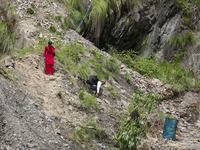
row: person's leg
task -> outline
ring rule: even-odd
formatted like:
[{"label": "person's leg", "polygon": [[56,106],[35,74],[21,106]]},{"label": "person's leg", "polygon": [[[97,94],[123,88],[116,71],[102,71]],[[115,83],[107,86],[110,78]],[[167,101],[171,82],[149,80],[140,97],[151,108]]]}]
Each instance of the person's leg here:
[{"label": "person's leg", "polygon": [[50,69],[51,69],[49,64],[46,64],[46,73],[47,75],[50,74]]},{"label": "person's leg", "polygon": [[102,96],[103,90],[103,88],[100,88],[99,92],[98,97]]},{"label": "person's leg", "polygon": [[54,64],[51,64],[51,72],[53,76],[54,73]]}]

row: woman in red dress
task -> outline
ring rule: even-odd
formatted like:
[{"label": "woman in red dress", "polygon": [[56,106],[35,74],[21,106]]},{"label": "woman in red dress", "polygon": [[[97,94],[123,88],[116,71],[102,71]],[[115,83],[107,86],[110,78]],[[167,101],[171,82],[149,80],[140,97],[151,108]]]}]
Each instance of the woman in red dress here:
[{"label": "woman in red dress", "polygon": [[52,74],[54,74],[54,62],[55,50],[54,46],[53,46],[51,41],[49,41],[48,44],[49,45],[45,47],[44,55],[46,64],[46,73],[47,75],[51,73]]}]

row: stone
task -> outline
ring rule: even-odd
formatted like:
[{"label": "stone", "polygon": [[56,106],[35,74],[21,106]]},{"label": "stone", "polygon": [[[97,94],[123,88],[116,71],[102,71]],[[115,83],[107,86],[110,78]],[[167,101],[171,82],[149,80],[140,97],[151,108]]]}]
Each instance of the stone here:
[{"label": "stone", "polygon": [[6,68],[7,67],[8,68],[9,67],[13,68],[14,67],[14,63],[13,59],[9,58],[7,59],[5,59],[4,63]]},{"label": "stone", "polygon": [[108,100],[104,99],[105,102],[110,105],[110,102]]},{"label": "stone", "polygon": [[73,109],[73,108],[70,104],[69,106],[69,110],[72,111]]},{"label": "stone", "polygon": [[87,126],[87,128],[91,129],[95,129],[94,128],[93,126]]},{"label": "stone", "polygon": [[170,113],[170,110],[165,107],[163,107],[163,109],[166,113]]},{"label": "stone", "polygon": [[130,103],[123,100],[122,101],[123,104],[127,109]]}]

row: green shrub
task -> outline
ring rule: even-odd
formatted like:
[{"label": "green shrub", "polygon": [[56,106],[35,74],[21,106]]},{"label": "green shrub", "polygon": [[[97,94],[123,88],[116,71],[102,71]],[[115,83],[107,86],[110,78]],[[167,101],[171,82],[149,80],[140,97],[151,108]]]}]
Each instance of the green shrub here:
[{"label": "green shrub", "polygon": [[14,49],[15,42],[15,38],[16,36],[14,32],[13,34],[13,32],[9,30],[8,23],[2,22],[0,22],[0,52],[3,54],[8,53]]},{"label": "green shrub", "polygon": [[38,27],[42,27],[41,23],[39,21],[36,26]]},{"label": "green shrub", "polygon": [[103,55],[97,52],[95,51],[97,50],[92,50],[92,54],[94,55],[94,58],[90,59],[91,64],[92,62],[92,67],[96,73],[97,75],[98,73],[98,77],[100,77],[99,79],[105,78],[108,74],[107,75],[107,71],[104,63],[104,59],[105,59]]},{"label": "green shrub", "polygon": [[62,16],[60,15],[56,16],[55,15],[55,20],[61,22],[62,22]]},{"label": "green shrub", "polygon": [[194,0],[196,5],[199,7],[200,7],[200,0]]},{"label": "green shrub", "polygon": [[13,72],[4,68],[0,66],[0,74],[2,75],[6,78],[12,81],[16,81],[18,79],[17,75]]},{"label": "green shrub", "polygon": [[69,0],[69,2],[73,8],[79,11],[83,11],[83,1],[81,0]]},{"label": "green shrub", "polygon": [[75,140],[79,140],[83,142],[88,142],[95,138],[101,139],[107,136],[106,133],[105,129],[102,128],[95,120],[90,117],[89,118],[85,123],[74,130],[74,138]]},{"label": "green shrub", "polygon": [[33,2],[31,5],[32,8],[36,8],[36,6]]},{"label": "green shrub", "polygon": [[92,72],[93,72],[90,68],[88,64],[89,63],[85,63],[80,66],[78,71],[82,80],[85,82],[88,78],[91,74],[92,76]]},{"label": "green shrub", "polygon": [[116,58],[113,58],[105,60],[107,61],[106,66],[109,71],[113,73],[114,73],[115,76],[119,75],[120,71],[120,65],[117,59]]},{"label": "green shrub", "polygon": [[63,99],[63,95],[62,91],[59,91],[57,94],[57,96],[61,99]]},{"label": "green shrub", "polygon": [[183,10],[184,14],[185,15],[189,17],[190,17],[191,14],[190,7],[194,4],[199,7],[200,7],[200,0],[188,0],[190,1],[182,0],[177,0],[179,5],[182,10]]},{"label": "green shrub", "polygon": [[188,1],[182,0],[178,0],[178,3],[180,7],[183,12],[184,15],[188,17],[190,17],[191,13],[190,9],[191,5]]},{"label": "green shrub", "polygon": [[16,23],[17,21],[16,22],[15,8],[10,5],[7,1],[3,0],[2,0],[0,4],[0,19],[1,17],[0,26],[0,53],[4,54],[7,53],[8,53],[14,49],[16,38],[16,36],[14,32]]},{"label": "green shrub", "polygon": [[89,110],[92,109],[99,110],[99,106],[97,102],[96,103],[96,98],[90,94],[88,93],[84,90],[83,90],[79,93],[79,97],[83,105],[83,107],[84,107]]},{"label": "green shrub", "polygon": [[131,81],[133,80],[131,75],[127,73],[124,75],[127,82],[129,83],[133,82]]},{"label": "green shrub", "polygon": [[31,15],[33,15],[35,13],[33,9],[31,8],[27,8],[27,13]]},{"label": "green shrub", "polygon": [[[191,88],[199,88],[200,84],[199,80],[195,77],[194,73],[190,73],[192,72],[192,70],[188,71],[181,67],[180,63],[182,58],[184,57],[185,53],[182,54],[184,55],[177,55],[175,59],[170,63],[166,61],[160,62],[154,57],[156,56],[151,56],[147,58],[143,58],[132,53],[133,54],[125,54],[121,53],[123,54],[119,54],[118,58],[130,68],[149,78],[156,78],[160,80],[164,83],[170,84],[172,89],[176,91],[180,91]],[[186,41],[193,41],[191,37],[190,36],[194,37],[192,36],[194,35],[188,35],[186,39],[188,40]],[[191,80],[195,79],[195,85],[191,85]]]},{"label": "green shrub", "polygon": [[185,41],[186,45],[191,45],[195,43],[196,41],[196,37],[192,32],[188,32],[185,37]]},{"label": "green shrub", "polygon": [[102,0],[100,1],[94,1],[93,6],[94,6],[91,13],[90,12],[89,18],[90,16],[90,21],[93,22],[93,25],[96,25],[96,22],[97,24],[99,19],[100,21],[101,22],[106,19],[109,8],[109,1],[107,0]]},{"label": "green shrub", "polygon": [[72,82],[75,87],[79,87],[78,86],[77,80],[73,77],[70,77],[70,81]]},{"label": "green shrub", "polygon": [[61,29],[64,30],[66,30],[68,28],[65,23],[62,23],[61,25]]},{"label": "green shrub", "polygon": [[180,34],[176,35],[178,36],[173,37],[171,41],[170,42],[176,49],[181,48],[185,45],[184,40]]},{"label": "green shrub", "polygon": [[117,141],[118,146],[119,144],[120,149],[126,150],[130,150],[137,149],[138,146],[140,145],[141,137],[146,137],[146,133],[148,128],[152,126],[153,125],[149,122],[147,120],[148,115],[154,111],[155,111],[158,106],[158,101],[161,100],[162,97],[161,96],[154,93],[143,94],[142,95],[140,91],[137,91],[132,98],[133,100],[128,107],[129,114],[130,113],[135,111],[137,112],[144,117],[133,118],[129,117],[122,122],[119,133],[115,138]]},{"label": "green shrub", "polygon": [[[62,29],[66,29],[70,28],[75,30],[77,28],[84,16],[84,15],[85,14],[80,11],[73,8],[69,6],[68,7],[69,16],[64,18],[64,21],[61,26],[62,26]],[[83,20],[85,21],[88,19]]]},{"label": "green shrub", "polygon": [[109,87],[111,86],[105,88],[112,93],[115,97],[116,98],[120,98],[120,95],[118,90],[113,88],[114,87]]},{"label": "green shrub", "polygon": [[184,48],[185,46],[194,44],[196,41],[196,36],[191,32],[189,32],[184,35],[182,35],[178,34],[177,36],[173,37],[171,41],[170,42],[176,49],[180,48]]},{"label": "green shrub", "polygon": [[191,21],[191,19],[187,17],[185,17],[184,16],[183,21],[185,25],[189,25]]},{"label": "green shrub", "polygon": [[64,48],[61,51],[57,51],[56,54],[57,58],[58,56],[59,61],[63,62],[69,69],[69,70],[75,72],[73,73],[77,73],[77,72],[79,68],[77,66],[80,60],[80,54],[85,54],[83,53],[87,50],[85,49],[84,48],[84,47],[76,42],[75,42],[71,44],[66,44]]},{"label": "green shrub", "polygon": [[65,17],[64,20],[65,21],[61,24],[61,28],[64,30],[69,29],[67,28],[75,29],[75,27],[73,19],[70,17]]},{"label": "green shrub", "polygon": [[54,33],[56,32],[56,27],[54,26],[50,26],[49,30]]}]

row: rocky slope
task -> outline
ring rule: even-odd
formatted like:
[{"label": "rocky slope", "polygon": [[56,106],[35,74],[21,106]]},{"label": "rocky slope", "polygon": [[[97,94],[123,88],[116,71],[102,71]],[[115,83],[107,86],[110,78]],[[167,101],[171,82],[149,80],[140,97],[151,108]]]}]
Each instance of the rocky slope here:
[{"label": "rocky slope", "polygon": [[[158,111],[165,116],[161,117],[156,114],[152,114],[148,119],[154,123],[153,132],[148,134],[148,138],[143,140],[140,149],[152,149],[156,150],[169,149],[199,149],[200,145],[199,137],[200,139],[199,131],[200,127],[199,114],[200,100],[198,91],[187,92],[177,96],[164,84],[160,81],[156,79],[148,79],[144,77],[120,63],[120,72],[117,78],[107,82],[104,88],[104,95],[96,100],[100,110],[90,109],[86,109],[79,98],[79,94],[84,85],[79,74],[74,74],[66,68],[56,59],[55,71],[55,76],[49,76],[44,74],[44,59],[41,53],[30,53],[22,57],[14,56],[3,57],[0,61],[0,149],[10,150],[21,149],[39,149],[52,150],[69,149],[73,150],[82,149],[111,149],[115,147],[115,143],[112,136],[118,134],[120,124],[123,118],[127,116],[127,108],[131,100],[132,94],[138,89],[145,93],[150,92],[158,93],[163,95],[163,101],[159,103]],[[45,20],[45,14],[51,11],[52,15],[66,14],[65,8],[56,1],[27,1],[20,0],[13,1],[13,5],[17,7],[17,12],[20,14],[19,25],[17,29],[18,37],[18,43],[23,42],[31,44],[38,43],[38,37],[54,37],[47,28],[40,29],[37,25],[37,19],[41,18],[40,22],[43,28],[48,21],[48,27],[52,24],[56,24],[55,20]],[[172,117],[179,119],[177,137],[177,141],[170,141],[162,139],[162,130],[166,114],[171,114]],[[84,125],[91,129],[90,131],[96,130],[95,125],[104,130],[103,138],[95,137],[88,142],[79,142],[82,140],[73,138],[73,132]],[[96,52],[101,54],[107,59],[112,58],[109,54],[102,52],[91,43],[76,33],[70,41],[78,40],[86,49],[95,49]],[[31,7],[31,3],[35,5],[35,16],[31,16],[26,13],[27,8]],[[94,57],[92,51],[87,51],[80,59],[88,59]],[[127,72],[133,79],[129,83],[124,76]],[[64,32],[65,36],[69,36],[73,31]],[[78,84],[74,84],[70,79],[75,78]],[[88,125],[90,118],[93,118],[93,124]],[[111,86],[116,92],[112,92],[110,88]]]},{"label": "rocky slope", "polygon": [[[102,98],[96,98],[100,108],[100,112],[93,110],[85,110],[78,96],[81,88],[74,86],[69,77],[74,76],[69,72],[63,72],[56,60],[56,72],[54,76],[49,76],[44,74],[44,61],[42,55],[34,54],[29,54],[22,57],[7,57],[1,60],[2,67],[13,72],[18,79],[15,82],[7,80],[1,75],[0,97],[1,103],[1,117],[2,121],[1,126],[1,143],[2,149],[15,149],[19,148],[30,149],[83,149],[90,147],[94,149],[108,149],[114,147],[113,136],[118,133],[120,122],[120,114],[125,117],[127,113],[127,107],[131,99],[131,95],[136,89],[140,89],[144,92],[156,92],[164,95],[164,101],[160,103],[159,110],[165,114],[171,113],[172,116],[180,120],[177,135],[177,139],[175,142],[162,140],[162,130],[164,118],[160,119],[156,114],[152,115],[149,119],[156,124],[152,134],[148,134],[148,140],[144,140],[141,147],[148,149],[196,149],[200,146],[199,137],[199,105],[200,101],[198,93],[189,92],[180,97],[176,98],[170,90],[157,79],[150,80],[143,77],[138,73],[127,68],[121,63],[120,77],[112,83],[113,88],[118,90],[120,97],[115,97],[115,95],[105,88],[111,86],[109,81],[104,89],[104,94]],[[77,144],[73,137],[73,133],[83,122],[88,120],[89,116],[92,116],[94,120],[98,122],[102,128],[106,130],[106,137],[102,140],[97,138],[86,144],[82,143],[81,145]],[[124,72],[129,72],[133,79],[132,84],[128,83],[123,77]],[[62,98],[57,95],[61,90]],[[82,43],[87,41],[80,37]],[[79,37],[76,33],[75,37]],[[80,80],[78,76],[76,80]],[[87,56],[92,54],[86,54]]]},{"label": "rocky slope", "polygon": [[[119,50],[127,50],[132,49],[139,52],[143,56],[148,56],[155,53],[160,60],[173,60],[176,54],[181,54],[181,52],[187,52],[188,56],[184,58],[183,65],[185,67],[194,67],[195,71],[198,72],[200,68],[199,67],[199,32],[200,28],[199,15],[199,8],[191,2],[178,0],[154,0],[142,1],[138,0],[133,6],[127,1],[116,7],[107,12],[107,17],[104,21],[105,23],[101,22],[99,17],[100,26],[92,26],[92,24],[87,24],[83,29],[83,36],[88,39],[95,43],[96,46],[101,47],[105,47],[105,44],[109,44],[115,47]],[[192,43],[192,41],[186,44],[185,41],[181,40],[180,38],[175,40],[178,35],[185,37],[189,33],[193,34],[196,43]],[[173,46],[178,44],[179,48]],[[184,47],[180,46],[185,43]]]}]

